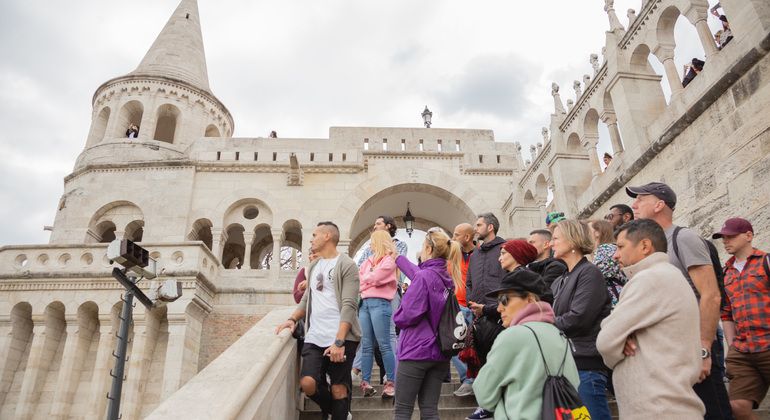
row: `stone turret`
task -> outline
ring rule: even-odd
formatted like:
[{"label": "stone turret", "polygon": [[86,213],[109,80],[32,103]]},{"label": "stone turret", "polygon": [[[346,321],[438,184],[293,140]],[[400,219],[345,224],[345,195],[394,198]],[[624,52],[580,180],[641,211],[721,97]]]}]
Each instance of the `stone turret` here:
[{"label": "stone turret", "polygon": [[[233,119],[226,107],[213,94],[210,89],[197,4],[196,0],[182,0],[136,69],[126,75],[109,80],[100,86],[94,94],[92,124],[86,144],[86,150],[76,165],[113,162],[116,157],[124,161],[137,160],[179,158],[182,151],[199,137],[228,137],[232,135],[234,126]],[[126,143],[143,144],[144,152],[125,153]],[[138,130],[136,138],[127,131],[134,125]],[[113,145],[95,152],[89,149],[107,145]]]}]

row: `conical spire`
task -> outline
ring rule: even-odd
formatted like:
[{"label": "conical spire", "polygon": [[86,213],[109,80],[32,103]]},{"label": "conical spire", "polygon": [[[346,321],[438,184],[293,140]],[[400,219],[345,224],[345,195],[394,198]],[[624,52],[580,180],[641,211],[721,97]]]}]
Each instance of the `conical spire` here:
[{"label": "conical spire", "polygon": [[210,91],[197,2],[196,0],[182,0],[162,30],[137,68],[130,75],[150,75],[174,78],[205,90]]}]

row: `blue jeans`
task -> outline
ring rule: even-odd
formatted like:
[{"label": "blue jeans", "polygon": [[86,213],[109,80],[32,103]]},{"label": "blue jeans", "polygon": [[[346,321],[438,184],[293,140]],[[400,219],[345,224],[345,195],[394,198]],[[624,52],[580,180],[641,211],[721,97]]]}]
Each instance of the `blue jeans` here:
[{"label": "blue jeans", "polygon": [[592,420],[611,420],[611,417],[606,395],[607,380],[607,376],[603,371],[585,370],[578,370],[579,374],[580,384],[578,388],[579,395],[589,412]]},{"label": "blue jeans", "polygon": [[392,309],[390,300],[378,298],[365,298],[359,314],[359,320],[362,331],[362,350],[361,354],[362,374],[362,381],[371,382],[372,367],[374,356],[373,352],[374,344],[374,339],[379,344],[379,348],[383,358],[383,362],[388,380],[395,378],[395,360],[394,353],[391,346],[390,325],[392,322]]}]

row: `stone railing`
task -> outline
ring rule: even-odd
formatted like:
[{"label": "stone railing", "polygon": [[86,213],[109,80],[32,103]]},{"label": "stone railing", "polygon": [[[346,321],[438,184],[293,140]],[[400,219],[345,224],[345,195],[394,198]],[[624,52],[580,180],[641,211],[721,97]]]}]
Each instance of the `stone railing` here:
[{"label": "stone railing", "polygon": [[286,319],[292,312],[292,308],[281,308],[269,313],[224,352],[155,409],[146,419],[150,420],[174,418],[197,419],[240,419],[271,418],[288,420],[297,418],[300,396],[298,383],[299,365],[296,342],[286,329],[279,335],[274,335],[275,327]]},{"label": "stone railing", "polygon": [[[0,280],[29,279],[53,279],[111,277],[112,265],[106,255],[107,244],[48,244],[44,245],[0,246]],[[152,243],[140,243],[144,248],[149,250],[151,257],[157,261],[158,272],[165,276],[195,276],[211,285],[222,269],[214,256],[201,241],[156,244]]]}]

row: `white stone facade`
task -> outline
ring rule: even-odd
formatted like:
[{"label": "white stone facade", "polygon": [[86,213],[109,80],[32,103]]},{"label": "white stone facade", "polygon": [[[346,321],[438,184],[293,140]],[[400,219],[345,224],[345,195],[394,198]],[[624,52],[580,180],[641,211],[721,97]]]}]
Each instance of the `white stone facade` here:
[{"label": "white stone facade", "polygon": [[[572,217],[601,217],[613,203],[628,203],[623,186],[664,179],[679,193],[676,220],[707,233],[735,214],[754,221],[758,246],[768,249],[770,222],[766,196],[770,178],[770,7],[765,0],[722,0],[736,39],[717,52],[705,23],[708,4],[695,0],[646,0],[628,29],[621,26],[609,0],[605,3],[610,25],[604,54],[590,57],[594,72],[575,85],[576,100],[565,108],[557,85],[553,87],[554,111],[541,143],[531,149],[533,162],[524,162],[519,144],[496,142],[490,130],[418,128],[331,127],[328,139],[232,138],[234,120],[210,90],[195,0],[183,0],[136,71],[100,85],[94,96],[91,130],[65,186],[49,244],[36,246],[5,246],[0,251],[0,418],[91,418],[104,416],[122,287],[111,277],[105,244],[114,237],[138,240],[153,253],[166,277],[181,280],[184,298],[155,311],[136,310],[122,408],[125,420],[143,417],[197,373],[272,308],[290,303],[290,287],[309,245],[309,236],[317,221],[332,220],[341,227],[341,251],[352,253],[362,245],[376,216],[389,213],[400,221],[408,202],[419,229],[438,226],[448,229],[487,210],[499,215],[503,237],[522,236],[543,224],[546,209],[560,209]],[[676,69],[671,69],[673,23],[681,12],[700,33],[709,65],[686,89],[674,88],[668,104],[646,57],[653,53],[664,63],[671,86],[681,86]],[[615,158],[604,173],[600,168],[596,148],[599,122],[608,125]],[[129,124],[140,126],[137,139],[125,138]],[[288,261],[273,263],[270,256],[278,253]]]}]

